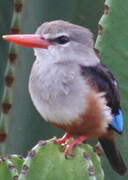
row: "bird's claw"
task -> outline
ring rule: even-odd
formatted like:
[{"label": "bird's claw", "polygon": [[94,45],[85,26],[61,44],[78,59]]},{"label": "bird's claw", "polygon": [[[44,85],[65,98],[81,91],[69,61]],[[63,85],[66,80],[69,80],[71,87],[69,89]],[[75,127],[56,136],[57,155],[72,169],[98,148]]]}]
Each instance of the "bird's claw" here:
[{"label": "bird's claw", "polygon": [[63,144],[70,138],[71,138],[72,135],[69,133],[65,133],[63,137],[59,138],[54,140],[55,143],[59,144]]}]

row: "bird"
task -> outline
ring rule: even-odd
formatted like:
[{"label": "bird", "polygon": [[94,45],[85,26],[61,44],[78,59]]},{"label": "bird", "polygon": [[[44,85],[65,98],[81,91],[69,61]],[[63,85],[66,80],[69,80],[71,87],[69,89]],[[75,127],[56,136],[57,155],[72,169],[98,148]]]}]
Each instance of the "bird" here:
[{"label": "bird", "polygon": [[[115,133],[122,134],[124,129],[124,115],[120,103],[120,99],[118,83],[115,77],[106,65],[102,64],[94,49],[93,33],[87,28],[79,25],[73,24],[70,22],[62,20],[53,20],[55,21],[45,22],[37,28],[35,34],[24,34],[4,35],[3,39],[25,46],[34,48],[34,54],[36,58],[33,64],[29,79],[29,92],[34,105],[43,118],[48,122],[64,130],[65,132],[64,136],[55,140],[56,143],[61,144],[66,143],[64,154],[69,155],[73,154],[73,149],[76,145],[80,144],[89,138],[98,138],[101,145],[112,167],[118,174],[123,175],[127,173],[127,167],[117,146],[115,140]],[[68,141],[72,136],[76,136],[72,140]]]}]

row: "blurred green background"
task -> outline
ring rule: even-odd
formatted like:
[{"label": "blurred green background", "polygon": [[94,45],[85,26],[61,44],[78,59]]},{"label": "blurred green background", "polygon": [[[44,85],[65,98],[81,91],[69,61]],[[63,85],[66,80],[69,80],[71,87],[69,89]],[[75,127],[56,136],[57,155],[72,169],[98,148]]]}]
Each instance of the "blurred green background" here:
[{"label": "blurred green background", "polygon": [[[49,124],[42,120],[43,119],[38,113],[33,106],[28,92],[28,81],[29,75],[34,58],[32,49],[22,47],[18,47],[18,57],[14,72],[15,82],[11,88],[9,89],[12,93],[11,101],[12,107],[10,113],[5,115],[5,129],[8,133],[6,141],[0,145],[1,151],[2,153],[7,154],[17,153],[18,154],[25,154],[41,139],[48,139],[58,135],[62,135],[63,131]],[[66,1],[56,0],[53,1],[49,0],[32,0],[30,1],[24,1],[23,9],[20,13],[20,18],[18,19],[21,33],[33,33],[40,24],[46,21],[61,19],[65,20],[88,27],[94,34],[94,40],[97,36],[97,25],[103,13],[104,7],[104,0],[64,0]],[[127,81],[127,68],[128,60],[126,54],[126,61],[116,61],[112,60],[113,53],[111,57],[111,49],[108,51],[104,50],[104,45],[103,41],[107,41],[99,37],[97,44],[98,49],[103,46],[101,57],[103,62],[109,66],[118,78],[121,85],[123,104],[126,114],[127,106],[126,97],[128,88],[126,87]],[[17,15],[14,11],[14,3],[12,0],[0,0],[0,35],[5,34],[9,34],[12,23],[12,18]],[[7,88],[4,83],[4,75],[7,68],[8,52],[9,44],[1,39],[0,40],[0,99],[3,103],[3,93]],[[128,177],[119,177],[111,168],[107,161],[106,163],[105,157],[102,157],[106,176],[106,180],[122,180],[128,179]],[[127,141],[127,133],[125,133],[122,140],[119,136],[119,145],[122,153],[128,163],[127,151],[128,147],[128,143],[124,143]],[[106,51],[110,56],[105,56]],[[109,2],[113,2],[116,0],[112,0]],[[21,2],[19,0],[14,2]],[[112,35],[110,39],[113,37]],[[2,113],[2,107],[1,110]]]}]

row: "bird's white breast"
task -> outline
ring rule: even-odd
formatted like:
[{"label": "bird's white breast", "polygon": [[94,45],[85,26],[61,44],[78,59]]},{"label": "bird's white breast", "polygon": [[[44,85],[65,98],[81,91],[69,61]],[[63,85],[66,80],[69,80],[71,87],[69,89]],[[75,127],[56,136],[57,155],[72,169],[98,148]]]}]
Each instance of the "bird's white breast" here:
[{"label": "bird's white breast", "polygon": [[35,106],[39,112],[45,119],[46,120],[59,123],[69,123],[78,118],[80,114],[86,111],[87,105],[87,97],[89,92],[89,88],[84,78],[81,76],[79,66],[76,64],[68,62],[62,63],[53,63],[45,61],[36,60],[33,66],[30,77],[29,84],[29,91],[33,102]]}]

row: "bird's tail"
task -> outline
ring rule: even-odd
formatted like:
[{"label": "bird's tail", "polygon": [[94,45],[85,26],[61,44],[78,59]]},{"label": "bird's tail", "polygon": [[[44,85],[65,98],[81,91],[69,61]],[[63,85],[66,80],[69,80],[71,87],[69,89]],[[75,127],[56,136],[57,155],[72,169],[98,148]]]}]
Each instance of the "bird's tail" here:
[{"label": "bird's tail", "polygon": [[104,151],[112,167],[115,171],[121,175],[126,175],[124,174],[128,173],[128,170],[124,162],[118,149],[117,148],[116,144],[115,144],[114,140],[109,139],[105,138],[99,138],[100,143],[103,148]]}]

